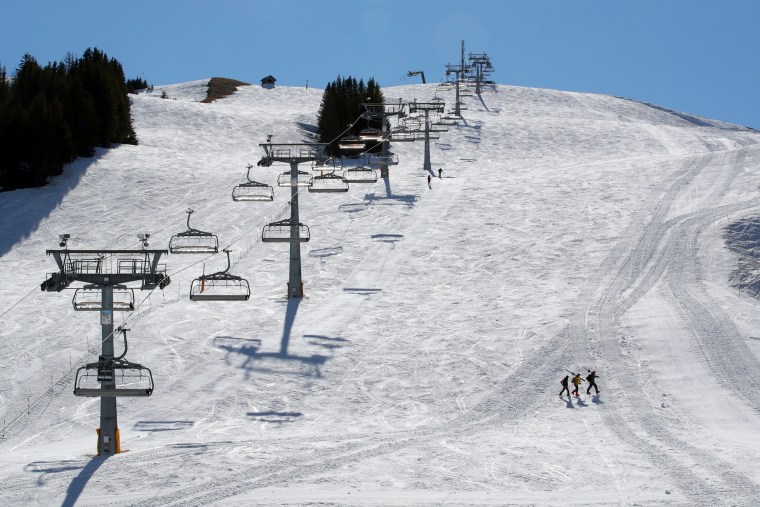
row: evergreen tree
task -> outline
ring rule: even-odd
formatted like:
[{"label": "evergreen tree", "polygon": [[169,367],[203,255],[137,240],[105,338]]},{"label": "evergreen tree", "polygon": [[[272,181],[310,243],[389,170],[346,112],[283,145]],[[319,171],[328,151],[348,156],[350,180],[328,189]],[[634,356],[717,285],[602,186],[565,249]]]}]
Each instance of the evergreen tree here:
[{"label": "evergreen tree", "polygon": [[[363,103],[385,103],[381,90],[372,77],[365,86],[363,79],[358,81],[352,77],[343,78],[338,76],[335,81],[328,84],[325,89],[317,116],[317,134],[320,142],[329,143],[328,152],[332,155],[340,155],[339,140],[346,135],[358,135],[361,130],[370,126],[366,119],[360,118],[364,112]],[[375,151],[382,148],[378,145],[368,147]],[[376,124],[371,126],[379,128]]]},{"label": "evergreen tree", "polygon": [[81,58],[77,59],[71,53],[67,54],[63,63],[51,63],[42,69],[32,55],[24,55],[10,84],[4,67],[0,67],[0,189],[8,190],[23,187],[44,185],[49,177],[61,173],[64,164],[71,161],[77,156],[92,156],[95,146],[108,147],[115,143],[137,144],[137,138],[133,129],[126,83],[121,64],[96,48],[86,50]]}]

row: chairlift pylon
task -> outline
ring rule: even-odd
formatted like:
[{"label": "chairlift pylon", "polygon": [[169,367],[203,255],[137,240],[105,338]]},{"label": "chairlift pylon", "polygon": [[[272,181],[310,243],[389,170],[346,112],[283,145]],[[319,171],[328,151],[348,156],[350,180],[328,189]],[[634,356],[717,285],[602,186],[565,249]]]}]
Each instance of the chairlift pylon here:
[{"label": "chairlift pylon", "polygon": [[248,281],[244,278],[228,273],[231,265],[230,260],[229,250],[223,250],[227,256],[227,266],[225,270],[207,275],[203,275],[191,282],[190,299],[194,301],[241,301],[248,300],[250,296],[250,287]]},{"label": "chairlift pylon", "polygon": [[218,240],[217,236],[210,233],[198,230],[190,227],[190,217],[195,210],[187,209],[187,230],[183,232],[176,234],[170,239],[169,250],[170,254],[197,254],[214,253],[218,252]]},{"label": "chairlift pylon", "polygon": [[249,164],[247,167],[248,171],[247,176],[247,182],[236,186],[233,188],[232,197],[233,201],[273,201],[274,195],[273,187],[267,184],[255,181],[250,178],[250,172],[253,166]]}]

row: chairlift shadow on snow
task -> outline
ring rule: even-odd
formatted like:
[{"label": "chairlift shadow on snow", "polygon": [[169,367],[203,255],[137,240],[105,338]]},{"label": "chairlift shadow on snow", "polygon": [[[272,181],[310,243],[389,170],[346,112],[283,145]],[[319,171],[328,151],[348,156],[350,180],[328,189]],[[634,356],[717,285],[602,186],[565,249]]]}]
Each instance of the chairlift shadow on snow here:
[{"label": "chairlift shadow on snow", "polygon": [[328,257],[340,255],[343,251],[343,247],[339,246],[331,247],[319,249],[314,249],[309,251],[308,255],[311,257],[318,258],[324,262]]},{"label": "chairlift shadow on snow", "polygon": [[61,507],[72,507],[76,504],[78,499],[81,495],[90,479],[92,478],[95,473],[111,455],[106,453],[105,455],[93,457],[81,470],[79,474],[72,480],[67,490],[66,495],[62,503]]},{"label": "chairlift shadow on snow", "polygon": [[382,292],[383,289],[375,288],[350,287],[352,288],[343,288],[343,291],[350,294],[354,294],[366,296],[370,296]]},{"label": "chairlift shadow on snow", "polygon": [[51,178],[49,183],[43,187],[22,189],[0,193],[0,213],[5,219],[0,222],[0,257],[8,253],[15,244],[24,239],[29,237],[50,214],[54,210],[62,203],[66,195],[78,185],[89,168],[107,153],[105,149],[97,148],[94,157],[80,158],[64,167],[64,171],[61,175]]},{"label": "chairlift shadow on snow", "polygon": [[391,194],[389,189],[387,196],[379,196],[374,193],[369,193],[365,195],[365,201],[368,205],[375,204],[390,206],[395,205],[405,205],[409,207],[413,207],[418,198],[418,196],[411,194],[404,195],[396,194]]},{"label": "chairlift shadow on snow", "polygon": [[177,431],[192,428],[194,424],[194,421],[184,420],[170,420],[166,421],[137,421],[133,429],[137,431],[159,432],[166,431]]},{"label": "chairlift shadow on snow", "polygon": [[37,486],[44,486],[46,483],[45,475],[50,474],[65,472],[73,470],[78,470],[82,468],[80,462],[75,460],[63,460],[59,461],[38,461],[32,462],[24,466],[24,472],[34,473],[38,473],[40,474],[37,480]]},{"label": "chairlift shadow on snow", "polygon": [[338,209],[343,212],[350,213],[348,214],[355,213],[365,211],[368,209],[368,204],[363,202],[361,203],[346,203],[339,205]]},{"label": "chairlift shadow on snow", "polygon": [[303,337],[309,341],[310,344],[324,348],[332,352],[333,350],[341,348],[345,345],[342,345],[350,340],[340,337],[330,337],[322,335],[312,335],[308,334]]},{"label": "chairlift shadow on snow", "polygon": [[270,410],[270,411],[249,412],[245,414],[259,422],[276,423],[283,424],[281,423],[293,422],[295,419],[303,416],[302,412],[289,411],[291,412],[282,412]]}]

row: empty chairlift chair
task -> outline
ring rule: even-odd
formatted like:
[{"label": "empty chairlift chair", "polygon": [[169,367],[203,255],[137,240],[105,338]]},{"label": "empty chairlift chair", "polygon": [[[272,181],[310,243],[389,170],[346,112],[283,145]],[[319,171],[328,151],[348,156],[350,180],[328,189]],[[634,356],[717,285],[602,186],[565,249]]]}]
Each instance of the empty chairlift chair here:
[{"label": "empty chairlift chair", "polygon": [[244,301],[249,299],[250,295],[250,287],[248,281],[241,277],[229,273],[230,265],[230,261],[229,250],[223,250],[227,256],[227,269],[208,275],[204,275],[192,281],[190,292],[190,299],[194,301]]},{"label": "empty chairlift chair", "polygon": [[271,223],[263,227],[261,241],[264,242],[289,242],[293,241],[300,242],[308,242],[310,238],[310,234],[308,226],[300,223],[294,225],[289,218],[284,220]]},{"label": "empty chairlift chair", "polygon": [[373,169],[361,166],[362,167],[356,167],[349,169],[344,172],[344,179],[349,183],[375,183],[378,178],[377,172]]},{"label": "empty chairlift chair", "polygon": [[308,189],[309,192],[318,192],[322,193],[335,192],[347,192],[349,189],[349,185],[345,178],[341,176],[331,173],[315,176],[312,180],[312,184]]},{"label": "empty chairlift chair", "polygon": [[359,136],[362,141],[369,142],[377,142],[383,139],[381,130],[376,128],[368,127],[361,130]]},{"label": "empty chairlift chair", "polygon": [[190,227],[190,216],[195,211],[191,209],[187,211],[187,223],[188,229],[171,237],[169,245],[169,251],[173,254],[205,254],[218,252],[218,237],[210,233],[197,230]]},{"label": "empty chairlift chair", "polygon": [[397,154],[388,153],[390,154],[370,154],[368,161],[368,165],[398,165],[399,161]]},{"label": "empty chairlift chair", "polygon": [[297,170],[296,173],[296,178],[292,178],[291,171],[286,171],[278,176],[278,187],[310,187],[312,184],[312,175],[308,172]]},{"label": "empty chairlift chair", "polygon": [[233,201],[273,201],[274,195],[273,187],[269,185],[255,181],[250,178],[250,172],[253,166],[249,164],[247,167],[248,171],[247,176],[247,182],[236,186],[233,188],[232,197]]},{"label": "empty chairlift chair", "polygon": [[121,356],[117,357],[100,355],[98,362],[86,364],[78,369],[75,377],[74,392],[75,396],[92,397],[143,397],[150,396],[154,389],[154,384],[151,369],[137,363],[132,363],[124,358],[127,352],[126,329],[119,329],[124,333],[125,347]]},{"label": "empty chairlift chair", "polygon": [[[102,300],[102,290],[98,288],[88,287],[84,287],[75,290],[72,300],[72,304],[75,311],[99,311],[103,309]],[[122,286],[115,286],[113,290],[112,311],[133,311],[135,308],[135,301],[134,290],[126,288]]]},{"label": "empty chairlift chair", "polygon": [[340,149],[348,152],[363,151],[365,148],[366,143],[359,136],[351,135],[347,135],[341,138],[338,145]]}]

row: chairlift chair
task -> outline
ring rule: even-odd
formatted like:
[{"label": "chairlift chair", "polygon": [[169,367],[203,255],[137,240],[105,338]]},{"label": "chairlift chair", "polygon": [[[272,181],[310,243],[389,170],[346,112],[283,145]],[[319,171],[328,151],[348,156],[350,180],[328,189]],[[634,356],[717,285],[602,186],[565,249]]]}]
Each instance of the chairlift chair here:
[{"label": "chairlift chair", "polygon": [[[101,288],[85,287],[76,289],[72,300],[72,304],[75,311],[99,311],[103,309],[102,304],[102,292]],[[134,289],[121,288],[114,288],[113,292],[112,311],[133,311],[135,308],[135,302]]]},{"label": "chairlift chair", "polygon": [[100,355],[97,363],[89,363],[77,369],[74,385],[74,392],[75,396],[92,397],[146,397],[151,395],[154,389],[154,384],[151,370],[145,366],[125,360],[125,356],[128,350],[126,333],[127,329],[120,328],[124,335],[124,352],[118,357]]},{"label": "chairlift chair", "polygon": [[330,173],[327,174],[315,176],[312,181],[312,185],[308,189],[309,192],[320,192],[324,193],[331,192],[347,192],[349,189],[349,185],[344,177]]},{"label": "chairlift chair", "polygon": [[343,162],[342,157],[331,157],[326,160],[318,160],[312,161],[312,171],[317,172],[329,172],[333,173],[337,171],[343,171]]},{"label": "chairlift chair", "polygon": [[376,128],[368,127],[361,130],[359,135],[360,139],[364,141],[375,142],[380,141],[383,139],[381,130]]},{"label": "chairlift chair", "polygon": [[397,154],[389,153],[391,154],[371,154],[368,160],[368,165],[398,165],[399,161]]},{"label": "chairlift chair", "polygon": [[250,178],[250,172],[253,166],[248,164],[247,182],[236,186],[233,188],[232,197],[233,201],[273,201],[274,195],[273,187],[269,185],[255,181]]},{"label": "chairlift chair", "polygon": [[201,231],[190,227],[190,217],[194,210],[190,209],[187,212],[187,230],[171,237],[169,245],[169,252],[172,254],[199,254],[214,253],[218,252],[218,240],[217,236],[210,233]]},{"label": "chairlift chair", "polygon": [[227,256],[227,266],[225,270],[207,275],[203,275],[191,282],[190,299],[194,301],[244,301],[249,299],[250,295],[250,287],[248,281],[243,278],[229,273],[230,265],[230,261],[229,250],[224,250]]},{"label": "chairlift chair", "polygon": [[[146,397],[151,395],[154,389],[154,384],[151,370],[142,365],[123,360],[101,356],[99,362],[91,363],[79,368],[75,377],[74,392],[75,396],[92,397]],[[98,386],[98,383],[118,381],[116,387],[108,387]],[[141,386],[139,387],[122,387],[124,386]]]},{"label": "chairlift chair", "polygon": [[278,187],[310,187],[312,184],[312,176],[308,172],[297,170],[295,180],[291,176],[291,171],[286,171],[278,176]]},{"label": "chairlift chair", "polygon": [[338,146],[341,150],[352,151],[360,151],[365,149],[365,141],[359,137],[354,135],[346,135],[340,139]]},{"label": "chairlift chair", "polygon": [[344,179],[350,183],[374,183],[378,180],[377,172],[371,168],[363,167],[356,167],[347,170],[344,174]]},{"label": "chairlift chair", "polygon": [[390,141],[395,142],[412,142],[416,140],[416,136],[415,131],[403,128],[399,128],[391,132],[390,137]]},{"label": "chairlift chair", "polygon": [[308,242],[310,239],[310,232],[308,226],[301,223],[294,225],[289,218],[279,221],[271,223],[263,227],[261,241],[264,242]]}]

